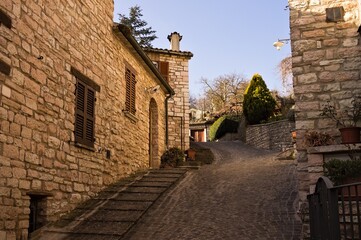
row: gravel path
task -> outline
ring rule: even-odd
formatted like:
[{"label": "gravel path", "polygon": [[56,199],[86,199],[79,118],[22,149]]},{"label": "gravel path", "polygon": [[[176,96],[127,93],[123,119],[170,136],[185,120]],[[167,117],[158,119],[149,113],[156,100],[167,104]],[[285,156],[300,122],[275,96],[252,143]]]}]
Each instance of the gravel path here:
[{"label": "gravel path", "polygon": [[296,214],[295,207],[297,199],[296,172],[296,167],[293,160],[274,160],[277,153],[253,148],[240,142],[219,142],[215,143],[202,143],[203,147],[211,148],[217,160],[211,165],[202,166],[201,170],[189,171],[176,187],[167,192],[142,218],[138,223],[123,239],[136,240],[176,240],[195,239],[199,240],[224,239],[239,239],[243,240],[270,239],[280,240],[285,239],[300,239],[301,224]]}]

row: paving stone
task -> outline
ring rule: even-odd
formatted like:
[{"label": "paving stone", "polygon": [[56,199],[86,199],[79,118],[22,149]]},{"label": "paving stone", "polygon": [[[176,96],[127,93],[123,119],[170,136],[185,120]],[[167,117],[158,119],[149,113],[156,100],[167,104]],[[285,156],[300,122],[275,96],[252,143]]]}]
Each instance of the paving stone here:
[{"label": "paving stone", "polygon": [[131,240],[145,240],[164,239],[181,240],[186,239],[209,240],[227,239],[256,240],[291,240],[300,239],[301,223],[296,213],[297,192],[296,169],[294,161],[276,161],[275,156],[279,153],[257,149],[246,145],[239,142],[220,142],[216,143],[206,143],[201,145],[211,148],[216,158],[215,162],[211,165],[202,166],[199,171],[190,171],[177,184],[158,199],[142,217],[138,222],[122,239]]},{"label": "paving stone", "polygon": [[[217,143],[205,143],[206,148],[210,146],[217,160],[211,165],[203,166],[200,170],[188,172],[182,179],[184,172],[179,176],[180,182],[175,185],[170,181],[154,181],[168,178],[172,171],[167,170],[163,175],[155,171],[157,177],[152,177],[152,172],[129,186],[119,194],[114,186],[107,192],[99,195],[104,198],[88,202],[82,210],[87,210],[87,206],[100,207],[97,212],[77,226],[73,231],[74,240],[83,239],[101,240],[105,239],[154,240],[170,239],[175,240],[192,239],[203,240],[217,239],[268,240],[272,239],[281,240],[300,239],[301,229],[301,224],[295,210],[297,196],[296,168],[293,161],[278,161],[274,158],[277,153],[256,149],[245,145],[239,142],[221,142]],[[65,226],[71,222],[63,219]],[[161,191],[166,189],[165,194],[160,195]],[[79,215],[85,211],[78,211]]]}]

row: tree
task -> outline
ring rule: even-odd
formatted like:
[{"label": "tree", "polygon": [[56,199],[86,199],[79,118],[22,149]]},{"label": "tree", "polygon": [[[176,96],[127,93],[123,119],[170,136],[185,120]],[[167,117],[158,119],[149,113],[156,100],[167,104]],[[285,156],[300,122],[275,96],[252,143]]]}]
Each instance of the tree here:
[{"label": "tree", "polygon": [[148,23],[140,18],[143,16],[141,8],[137,5],[135,6],[130,8],[129,14],[129,18],[125,15],[121,14],[119,14],[120,19],[120,23],[125,25],[129,27],[133,35],[139,44],[143,47],[152,47],[152,46],[151,42],[158,37],[154,34],[157,32],[151,29],[153,28],[149,27],[146,27]]},{"label": "tree", "polygon": [[231,107],[235,105],[241,105],[243,100],[243,93],[248,83],[243,76],[235,74],[229,74],[228,75],[224,75],[218,77],[212,81],[210,81],[206,78],[202,78],[201,81],[203,83],[205,90],[205,98],[210,102],[213,109],[212,110],[217,112],[220,111],[225,111]]},{"label": "tree", "polygon": [[292,95],[293,93],[293,84],[292,80],[293,76],[292,71],[292,57],[291,56],[284,58],[277,66],[278,72],[282,80],[282,84],[284,89],[286,93],[289,93],[286,95]]},{"label": "tree", "polygon": [[189,97],[189,102],[190,108],[196,108],[197,106],[197,98],[191,95]]},{"label": "tree", "polygon": [[243,111],[248,123],[253,124],[258,124],[262,121],[266,120],[274,113],[276,105],[276,101],[272,96],[263,79],[261,75],[255,74],[249,84],[244,94]]}]

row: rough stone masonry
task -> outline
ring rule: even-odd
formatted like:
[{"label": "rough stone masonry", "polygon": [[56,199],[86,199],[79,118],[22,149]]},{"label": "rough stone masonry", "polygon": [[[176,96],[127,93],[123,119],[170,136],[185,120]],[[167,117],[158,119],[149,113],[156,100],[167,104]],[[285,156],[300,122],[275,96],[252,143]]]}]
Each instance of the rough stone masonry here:
[{"label": "rough stone masonry", "polygon": [[[313,192],[317,178],[323,174],[323,170],[319,163],[308,159],[307,148],[304,143],[304,134],[309,130],[315,130],[327,132],[334,136],[339,136],[338,129],[331,120],[320,117],[322,106],[329,100],[336,102],[336,108],[349,104],[353,96],[361,94],[360,73],[361,65],[360,52],[361,54],[359,29],[360,23],[360,0],[289,0],[292,55],[292,64],[294,91],[296,104],[295,108],[296,116],[298,176],[299,183],[300,209],[301,214],[307,207],[307,194]],[[304,233],[308,233],[308,226],[304,224]]]},{"label": "rough stone masonry", "polygon": [[[173,94],[171,86],[165,81],[142,49],[134,41],[126,30],[113,23],[114,0],[66,1],[37,1],[3,0],[0,4],[0,137],[0,239],[27,239],[30,232],[49,222],[56,220],[82,202],[94,196],[106,186],[139,170],[159,166],[160,157],[166,148],[166,97]],[[158,84],[160,89],[154,93],[147,91]],[[75,139],[84,136],[84,142],[91,146],[81,144]],[[182,68],[188,71],[186,63]],[[82,106],[88,106],[83,111]],[[188,132],[183,130],[186,136]]]}]

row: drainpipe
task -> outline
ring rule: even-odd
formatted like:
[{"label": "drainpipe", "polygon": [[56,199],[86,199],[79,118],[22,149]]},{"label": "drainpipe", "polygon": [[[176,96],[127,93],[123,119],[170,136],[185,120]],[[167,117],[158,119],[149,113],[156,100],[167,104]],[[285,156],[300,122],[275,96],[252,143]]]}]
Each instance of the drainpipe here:
[{"label": "drainpipe", "polygon": [[168,125],[168,101],[172,96],[171,94],[167,94],[165,100],[165,117],[166,121],[165,126],[166,130],[165,128],[165,139],[166,149],[169,149],[169,141],[168,137],[169,139],[168,127],[169,123]]}]

